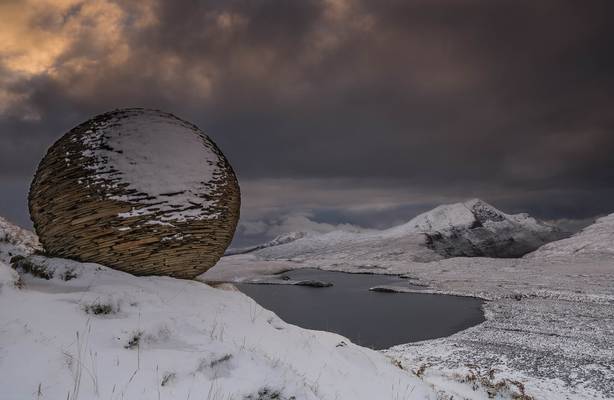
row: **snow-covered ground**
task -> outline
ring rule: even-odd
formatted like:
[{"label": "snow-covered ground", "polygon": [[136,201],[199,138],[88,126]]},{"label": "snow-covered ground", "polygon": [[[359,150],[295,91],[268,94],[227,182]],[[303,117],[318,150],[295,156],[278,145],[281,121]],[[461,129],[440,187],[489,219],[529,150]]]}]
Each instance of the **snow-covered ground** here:
[{"label": "snow-covered ground", "polygon": [[447,338],[393,347],[385,353],[398,358],[406,365],[426,365],[425,380],[434,383],[443,378],[452,379],[458,374],[465,376],[478,371],[487,378],[490,371],[495,371],[495,379],[487,379],[491,384],[503,379],[523,383],[527,393],[538,399],[585,398],[614,398],[614,266],[614,260],[598,259],[587,261],[569,259],[565,262],[535,261],[527,259],[515,260],[478,259],[457,258],[426,264],[418,264],[402,267],[391,267],[388,271],[402,272],[427,285],[434,292],[481,296],[491,301],[484,303],[486,322]]},{"label": "snow-covered ground", "polygon": [[43,399],[202,399],[206,400],[329,399],[437,399],[436,391],[409,371],[403,370],[384,354],[355,345],[337,334],[306,330],[286,323],[232,287],[214,288],[200,282],[161,277],[137,277],[99,265],[33,255],[32,236],[0,219],[0,320],[0,400]]},{"label": "snow-covered ground", "polygon": [[[522,258],[507,259],[459,257],[419,263],[406,256],[391,251],[394,246],[404,248],[404,242],[393,242],[378,248],[375,243],[355,242],[356,257],[342,247],[337,257],[332,249],[312,246],[299,255],[283,259],[283,252],[294,255],[282,246],[224,258],[201,279],[237,281],[256,278],[296,268],[313,267],[331,270],[405,275],[428,292],[480,297],[489,300],[485,305],[486,322],[446,338],[396,346],[384,352],[399,361],[404,368],[416,371],[424,381],[456,393],[455,397],[477,398],[485,391],[502,393],[507,390],[508,397],[524,395],[540,399],[557,399],[614,398],[614,213],[568,239],[553,242]],[[374,246],[374,251],[364,249],[365,245]]]},{"label": "snow-covered ground", "polygon": [[0,260],[6,263],[9,262],[10,258],[16,255],[21,255],[28,254],[36,250],[40,250],[41,248],[38,238],[33,232],[26,230],[15,225],[0,216]]},{"label": "snow-covered ground", "polygon": [[574,257],[586,258],[590,259],[599,258],[614,258],[614,213],[597,220],[594,224],[590,225],[585,228],[578,234],[571,238],[550,243],[541,247],[536,251],[527,255],[526,258],[544,258],[548,259]]}]

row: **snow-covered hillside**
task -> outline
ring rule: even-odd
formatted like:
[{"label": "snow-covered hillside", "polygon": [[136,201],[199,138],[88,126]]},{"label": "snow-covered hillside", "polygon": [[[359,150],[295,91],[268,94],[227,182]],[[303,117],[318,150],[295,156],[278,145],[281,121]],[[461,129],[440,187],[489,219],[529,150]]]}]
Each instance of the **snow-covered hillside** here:
[{"label": "snow-covered hillside", "polygon": [[7,263],[14,255],[27,255],[37,250],[41,249],[38,237],[32,232],[15,225],[0,216],[0,261]]},{"label": "snow-covered hillside", "polygon": [[[346,263],[350,264],[377,265],[381,261],[412,261],[427,262],[449,257],[464,256],[518,257],[536,249],[545,243],[562,238],[564,234],[557,228],[546,224],[524,214],[509,215],[478,199],[474,199],[466,202],[440,206],[430,211],[417,216],[407,223],[387,230],[362,232],[334,231],[326,234],[298,235],[286,235],[283,240],[276,240],[238,253],[249,253],[251,258],[257,260],[291,260],[295,262],[307,262],[321,266]],[[227,257],[222,262],[222,266],[233,261]]]},{"label": "snow-covered hillside", "polygon": [[609,258],[614,258],[614,213],[610,215],[600,218],[595,222],[569,238],[546,244],[534,252],[526,255],[525,258],[545,258],[572,257],[592,258],[596,259]]},{"label": "snow-covered hillside", "polygon": [[446,257],[466,256],[473,257],[518,257],[536,249],[546,243],[563,238],[566,235],[557,228],[535,219],[524,213],[511,215],[502,212],[491,205],[479,199],[473,199],[466,202],[440,206],[416,217],[404,225],[391,229],[390,232],[421,232],[426,234],[429,248]]},{"label": "snow-covered hillside", "polygon": [[380,353],[354,345],[348,339],[331,333],[306,330],[286,323],[239,292],[214,288],[200,282],[162,277],[137,277],[99,265],[43,257],[39,255],[15,256],[32,252],[33,237],[2,220],[0,227],[0,305],[0,400],[40,399],[206,399],[210,400],[323,399],[435,399],[435,391],[412,374],[395,366],[390,359]]}]

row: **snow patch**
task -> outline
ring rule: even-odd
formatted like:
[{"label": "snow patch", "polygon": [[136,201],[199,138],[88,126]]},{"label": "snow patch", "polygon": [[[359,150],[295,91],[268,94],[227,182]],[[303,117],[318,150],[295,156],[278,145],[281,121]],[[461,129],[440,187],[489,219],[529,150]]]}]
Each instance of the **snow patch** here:
[{"label": "snow patch", "polygon": [[165,222],[219,218],[217,214],[204,212],[213,203],[205,198],[204,194],[216,188],[215,181],[223,172],[219,165],[219,155],[213,150],[212,143],[206,135],[196,127],[169,114],[153,110],[130,109],[120,114],[114,114],[95,122],[91,129],[83,133],[79,138],[84,148],[83,155],[92,161],[87,167],[95,173],[94,184],[110,188],[122,188],[122,195],[110,195],[110,199],[137,204],[132,210],[118,215],[123,218],[146,215],[163,212],[158,221]]}]

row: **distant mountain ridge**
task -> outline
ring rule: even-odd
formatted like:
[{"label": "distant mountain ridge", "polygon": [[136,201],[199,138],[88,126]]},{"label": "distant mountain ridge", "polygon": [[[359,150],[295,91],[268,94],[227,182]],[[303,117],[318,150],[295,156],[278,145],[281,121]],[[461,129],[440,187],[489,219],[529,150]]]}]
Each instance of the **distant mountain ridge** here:
[{"label": "distant mountain ridge", "polygon": [[312,257],[338,258],[342,260],[363,258],[368,259],[390,259],[428,262],[443,258],[463,256],[472,257],[519,257],[534,250],[547,243],[568,236],[558,228],[531,217],[527,214],[507,214],[479,199],[472,199],[465,202],[439,206],[412,219],[407,223],[381,231],[372,231],[361,233],[338,231],[322,234],[307,234],[303,232],[296,232],[283,235],[261,245],[233,252],[233,254],[251,253],[265,259],[301,259]]},{"label": "distant mountain ridge", "polygon": [[266,248],[275,246],[291,242],[302,238],[310,234],[306,232],[298,231],[296,232],[291,232],[282,234],[275,237],[271,240],[264,243],[258,245],[239,248],[234,249],[230,248],[225,252],[225,256],[240,254],[244,254],[259,250]]}]

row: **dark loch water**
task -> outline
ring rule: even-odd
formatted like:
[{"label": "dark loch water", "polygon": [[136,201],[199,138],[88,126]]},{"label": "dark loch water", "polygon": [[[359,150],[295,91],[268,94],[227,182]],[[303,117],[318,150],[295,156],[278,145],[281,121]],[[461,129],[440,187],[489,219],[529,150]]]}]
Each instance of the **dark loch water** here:
[{"label": "dark loch water", "polygon": [[238,284],[238,288],[265,308],[273,311],[285,321],[305,328],[328,331],[338,333],[349,338],[355,343],[376,349],[383,349],[399,344],[447,336],[485,321],[481,307],[483,301],[472,298],[442,295],[407,293],[386,293],[369,291],[369,288],[380,285],[390,285],[412,287],[407,280],[396,277],[377,275],[341,273],[309,269],[288,272],[284,275],[294,280],[315,280],[331,282],[334,286],[319,288],[290,285]]}]

